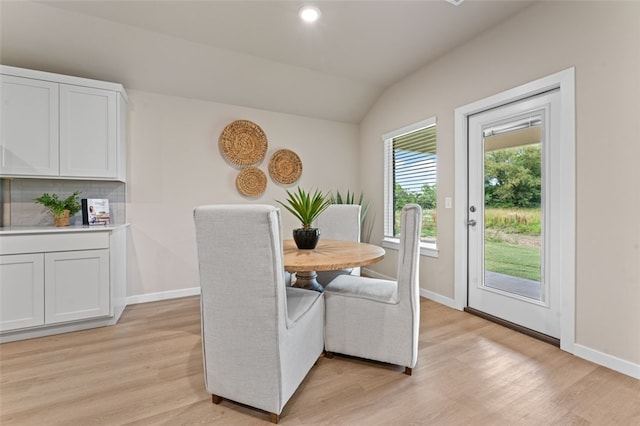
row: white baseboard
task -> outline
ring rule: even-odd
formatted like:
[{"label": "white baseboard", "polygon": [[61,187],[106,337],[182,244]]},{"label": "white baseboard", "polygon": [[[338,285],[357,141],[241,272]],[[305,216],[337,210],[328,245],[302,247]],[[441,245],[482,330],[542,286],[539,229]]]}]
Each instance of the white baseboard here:
[{"label": "white baseboard", "polygon": [[200,294],[200,287],[193,287],[191,288],[161,292],[152,293],[139,295],[127,296],[127,305],[151,302],[171,299],[192,296]]},{"label": "white baseboard", "polygon": [[590,348],[579,344],[574,344],[574,350],[573,355],[574,355],[597,364],[629,376],[640,380],[640,365]]},{"label": "white baseboard", "polygon": [[361,274],[370,277],[378,279],[392,280],[396,280],[395,279],[394,277],[390,277],[379,273],[373,270],[366,268],[361,268]]},{"label": "white baseboard", "polygon": [[98,327],[102,327],[114,325],[116,322],[116,317],[105,317],[97,319],[85,320],[70,323],[25,329],[7,332],[4,332],[0,337],[0,343],[4,343],[27,339],[37,338],[47,336],[84,330]]},{"label": "white baseboard", "polygon": [[428,290],[420,288],[420,296],[431,300],[441,304],[450,308],[458,310],[456,306],[455,300],[450,298]]},{"label": "white baseboard", "polygon": [[[420,296],[429,299],[446,306],[455,309],[457,309],[455,302],[455,300],[445,296],[440,295],[434,292],[421,288],[420,289]],[[395,278],[384,275],[372,270],[365,268],[362,269],[362,274],[373,278],[391,280],[395,280]]]},{"label": "white baseboard", "polygon": [[[575,344],[574,347],[573,355],[637,379],[640,379],[640,365],[631,362],[608,354],[603,353],[579,344]],[[151,302],[198,295],[200,294],[200,286],[191,288],[161,292],[140,295],[136,295],[127,297],[127,305],[134,304]],[[434,301],[450,308],[457,309],[455,300],[421,288],[420,291],[420,296]],[[363,267],[362,273],[373,278],[392,280],[395,279]]]}]

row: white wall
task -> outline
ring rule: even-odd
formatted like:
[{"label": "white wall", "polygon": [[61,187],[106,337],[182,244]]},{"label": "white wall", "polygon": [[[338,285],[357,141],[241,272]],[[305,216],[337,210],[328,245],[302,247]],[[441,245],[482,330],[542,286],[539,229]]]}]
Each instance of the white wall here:
[{"label": "white wall", "polygon": [[[298,184],[307,190],[318,188],[323,191],[359,190],[357,147],[358,127],[354,125],[313,119],[261,110],[162,95],[128,89],[129,103],[127,218],[130,223],[128,296],[137,296],[163,292],[173,292],[199,286],[193,221],[192,214],[194,206],[211,203],[263,203],[278,205],[274,200],[285,200],[285,189],[294,189]],[[253,121],[262,128],[268,139],[268,151],[265,159],[258,167],[268,176],[268,160],[276,150],[286,148],[298,153],[303,165],[302,177],[298,182],[285,188],[268,177],[267,190],[262,196],[249,199],[240,195],[234,183],[238,172],[226,162],[220,153],[218,139],[225,126],[237,119]],[[290,238],[292,229],[299,226],[290,213],[282,209],[284,238]],[[238,272],[238,281],[242,281],[242,271]]]},{"label": "white wall", "polygon": [[[15,58],[6,64],[123,82],[129,94],[129,171],[127,214],[131,223],[129,296],[188,289],[198,285],[191,213],[194,206],[211,202],[273,202],[284,197],[284,190],[270,181],[266,194],[256,200],[246,200],[234,190],[235,172],[221,159],[216,141],[224,126],[235,119],[249,119],[262,126],[270,140],[269,156],[277,148],[291,148],[301,156],[304,168],[300,185],[325,189],[362,190],[372,203],[370,215],[377,220],[372,241],[380,240],[382,233],[382,134],[435,115],[438,121],[439,195],[438,226],[439,258],[421,260],[421,288],[446,298],[453,298],[453,210],[443,209],[445,197],[454,197],[454,108],[464,105],[575,65],[577,82],[577,292],[576,333],[577,343],[640,365],[640,225],[637,220],[640,203],[639,133],[637,123],[640,112],[640,2],[538,2],[520,14],[449,53],[385,91],[359,127],[246,108],[141,92],[161,72],[177,72],[194,57],[211,52],[189,43],[181,59],[155,64],[139,45],[151,46],[148,52],[161,51],[164,44],[177,42],[129,27],[62,12],[38,3],[2,2],[2,58]],[[106,62],[93,42],[96,37],[101,41],[117,40],[122,47],[121,60],[103,63],[101,75],[91,75],[86,64]],[[192,71],[199,76],[206,75],[201,86],[224,84],[213,62],[206,70]],[[384,261],[371,267],[385,275],[395,275],[396,256],[389,249]],[[288,214],[284,214],[285,235],[296,225]],[[59,38],[45,36],[63,33]]]},{"label": "white wall", "polygon": [[[458,107],[573,66],[576,70],[577,186],[576,344],[640,365],[640,225],[637,219],[640,208],[640,167],[640,136],[637,123],[640,116],[640,2],[540,2],[465,45],[445,55],[387,90],[370,111],[361,124],[360,153],[362,158],[361,179],[365,193],[374,194],[372,210],[382,218],[382,134],[435,115],[438,121],[438,239],[440,251],[438,259],[423,258],[421,264],[421,288],[451,299],[454,295],[453,209],[444,209],[444,197],[454,197],[454,109]],[[384,261],[370,267],[383,275],[394,275],[396,256],[388,250]],[[380,240],[382,233],[382,225],[376,228],[372,241]]]},{"label": "white wall", "polygon": [[[235,188],[236,171],[226,164],[218,151],[218,137],[225,126],[235,119],[248,119],[260,125],[269,138],[269,152],[260,167],[266,174],[269,156],[277,149],[287,148],[296,152],[302,160],[303,172],[299,184],[307,189],[336,190],[359,190],[357,139],[357,125],[304,118],[300,116],[196,100],[214,98],[222,102],[235,96],[237,85],[251,88],[254,95],[244,99],[244,105],[254,105],[254,100],[262,96],[271,96],[281,111],[314,110],[312,99],[327,99],[351,86],[350,96],[355,101],[370,93],[368,83],[356,87],[346,79],[226,51],[125,25],[64,10],[37,2],[5,2],[0,3],[0,59],[3,64],[117,82],[124,85],[129,96],[127,220],[131,223],[128,296],[136,296],[189,289],[198,285],[192,218],[193,207],[206,203],[271,203],[286,197],[285,189],[270,180],[265,194],[255,199],[244,199]],[[295,224],[288,211],[282,214],[286,238]],[[302,88],[295,84],[296,78],[305,78],[315,83]],[[189,93],[189,99],[154,94],[156,90],[166,94]],[[256,78],[255,69],[269,71]],[[336,106],[336,111],[350,108],[347,104]]]}]

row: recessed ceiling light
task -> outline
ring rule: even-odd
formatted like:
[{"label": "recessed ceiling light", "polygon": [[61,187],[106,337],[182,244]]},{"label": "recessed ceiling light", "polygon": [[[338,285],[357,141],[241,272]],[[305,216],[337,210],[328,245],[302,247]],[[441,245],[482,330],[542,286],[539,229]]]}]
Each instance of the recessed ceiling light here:
[{"label": "recessed ceiling light", "polygon": [[321,17],[321,13],[319,9],[313,6],[303,6],[299,11],[299,17],[304,21],[310,23],[317,21]]},{"label": "recessed ceiling light", "polygon": [[464,0],[445,0],[449,3],[456,6],[460,5]]}]

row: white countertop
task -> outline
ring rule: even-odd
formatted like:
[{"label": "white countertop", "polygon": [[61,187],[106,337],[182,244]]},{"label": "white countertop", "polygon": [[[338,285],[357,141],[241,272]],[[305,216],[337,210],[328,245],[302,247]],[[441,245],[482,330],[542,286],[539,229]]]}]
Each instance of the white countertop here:
[{"label": "white countertop", "polygon": [[91,232],[110,231],[129,226],[129,224],[114,224],[114,225],[76,226],[56,227],[52,225],[48,226],[22,226],[0,227],[0,236],[7,235],[34,234],[61,233],[86,232]]}]

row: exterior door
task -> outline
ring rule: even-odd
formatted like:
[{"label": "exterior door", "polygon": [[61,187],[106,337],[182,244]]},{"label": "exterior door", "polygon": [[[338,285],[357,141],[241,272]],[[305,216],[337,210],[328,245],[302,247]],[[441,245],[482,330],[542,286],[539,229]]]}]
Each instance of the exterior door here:
[{"label": "exterior door", "polygon": [[556,236],[560,213],[558,198],[562,195],[554,183],[561,175],[560,156],[560,94],[558,89],[470,116],[468,122],[468,307],[555,338],[560,338],[561,309],[560,298],[560,271],[561,247]]}]

